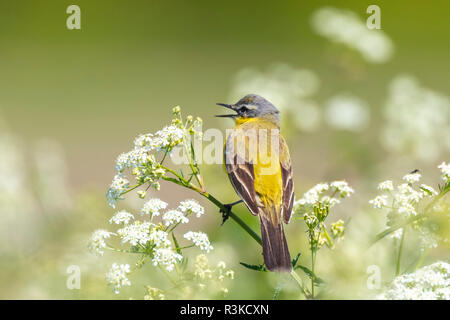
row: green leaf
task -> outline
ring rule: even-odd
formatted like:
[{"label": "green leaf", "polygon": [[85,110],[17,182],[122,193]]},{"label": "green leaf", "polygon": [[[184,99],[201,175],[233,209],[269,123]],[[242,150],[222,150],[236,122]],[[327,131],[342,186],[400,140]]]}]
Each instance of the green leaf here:
[{"label": "green leaf", "polygon": [[292,266],[294,269],[301,255],[301,253],[299,252],[296,257],[292,260]]},{"label": "green leaf", "polygon": [[268,271],[264,265],[252,265],[241,262],[240,263],[241,265],[247,268],[252,270],[266,272]]},{"label": "green leaf", "polygon": [[296,266],[293,270],[300,269],[311,279],[312,278],[314,278],[314,283],[319,286],[320,285],[324,284],[324,281],[320,278],[315,275],[310,269],[304,266],[300,265]]},{"label": "green leaf", "polygon": [[181,250],[179,246],[178,242],[174,234],[175,233],[172,233],[172,237],[176,248],[176,250],[178,254],[181,254]]}]

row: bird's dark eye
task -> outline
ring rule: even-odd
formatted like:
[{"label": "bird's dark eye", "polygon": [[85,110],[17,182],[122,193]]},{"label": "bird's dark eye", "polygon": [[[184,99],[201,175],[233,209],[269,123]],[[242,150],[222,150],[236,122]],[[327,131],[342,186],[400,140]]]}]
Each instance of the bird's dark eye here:
[{"label": "bird's dark eye", "polygon": [[249,109],[245,106],[241,106],[239,110],[241,112],[247,112]]}]

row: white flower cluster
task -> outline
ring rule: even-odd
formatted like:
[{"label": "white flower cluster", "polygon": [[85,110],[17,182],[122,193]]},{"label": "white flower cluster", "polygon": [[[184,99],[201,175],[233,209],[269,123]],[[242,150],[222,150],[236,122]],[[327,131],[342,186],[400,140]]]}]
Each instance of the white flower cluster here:
[{"label": "white flower cluster", "polygon": [[[340,199],[341,198],[345,198],[350,196],[354,193],[354,189],[349,186],[347,182],[343,181],[335,181],[329,184],[327,183],[320,183],[316,185],[305,193],[302,198],[298,199],[294,204],[294,211],[297,213],[312,213],[314,207],[327,207],[331,208],[335,205],[340,203],[339,199],[334,196],[338,195]],[[331,191],[333,195],[323,195],[326,191]]]},{"label": "white flower cluster", "polygon": [[376,298],[384,300],[450,300],[450,264],[440,261],[422,268],[412,273],[399,276],[395,278],[384,293],[381,294]]},{"label": "white flower cluster", "polygon": [[380,209],[385,208],[392,209],[404,217],[407,218],[413,215],[417,215],[416,208],[419,202],[426,197],[437,195],[437,192],[431,187],[422,183],[416,191],[413,185],[420,181],[421,174],[417,172],[405,175],[402,179],[406,182],[401,184],[395,189],[392,181],[388,180],[381,182],[378,186],[378,190],[387,193],[377,196],[368,202],[375,208]]},{"label": "white flower cluster", "polygon": [[134,217],[132,214],[124,210],[122,210],[117,213],[109,220],[110,224],[114,223],[117,224],[129,224],[129,223]]},{"label": "white flower cluster", "polygon": [[[126,211],[122,210],[116,213],[109,221],[112,224],[120,226],[118,230],[114,233],[104,230],[96,230],[93,234],[89,243],[89,248],[92,253],[103,256],[105,248],[126,252],[138,252],[149,256],[152,260],[153,265],[165,268],[169,272],[174,270],[176,264],[182,261],[183,257],[176,239],[173,244],[169,239],[170,234],[173,232],[179,223],[185,223],[189,222],[188,217],[194,215],[200,218],[204,213],[204,208],[195,200],[187,200],[180,202],[178,209],[163,211],[167,208],[168,204],[160,199],[154,198],[146,202],[140,212],[142,216],[146,218],[146,221],[136,220],[134,215]],[[123,265],[113,264],[112,268],[107,275],[108,282],[114,286],[114,292],[118,293],[121,286],[130,285],[126,275],[130,272],[129,265]],[[206,252],[210,252],[213,248],[206,234],[202,232],[194,232],[190,231],[184,234],[184,238],[193,242],[195,246]],[[116,249],[108,246],[105,240],[110,238],[113,235],[118,236],[122,245],[129,245],[132,247],[126,250]],[[153,221],[156,216],[160,216],[160,222]]]},{"label": "white flower cluster", "polygon": [[200,282],[199,285],[200,289],[204,289],[207,285],[208,282],[217,282],[220,286],[220,290],[225,296],[228,292],[228,290],[225,286],[225,280],[227,279],[234,280],[234,272],[232,269],[228,269],[225,262],[221,261],[218,262],[216,267],[211,266],[207,257],[205,254],[201,254],[196,257],[195,262],[195,270],[194,274],[196,279]]},{"label": "white flower cluster", "polygon": [[181,211],[175,210],[169,210],[163,214],[162,218],[166,226],[174,225],[175,224],[182,223],[184,224],[189,222],[189,220]]},{"label": "white flower cluster", "polygon": [[344,222],[341,220],[331,224],[330,235],[325,224],[325,220],[329,214],[330,209],[335,205],[340,203],[339,198],[346,198],[351,196],[355,191],[350,187],[346,181],[335,181],[330,183],[320,183],[309,190],[298,200],[294,202],[294,213],[302,216],[305,223],[308,228],[309,241],[311,246],[317,249],[325,245],[331,248],[335,247],[333,239],[338,241],[343,238],[344,232]]},{"label": "white flower cluster", "polygon": [[370,109],[366,102],[353,95],[347,94],[339,94],[332,97],[326,102],[324,118],[327,123],[338,130],[344,130],[356,132],[361,132],[368,126],[370,119]]},{"label": "white flower cluster", "polygon": [[[143,184],[145,183],[159,191],[159,180],[166,172],[156,158],[156,154],[162,151],[166,154],[170,154],[174,147],[180,144],[187,135],[192,129],[186,131],[181,119],[175,119],[171,125],[167,126],[153,134],[143,134],[137,137],[134,142],[134,149],[117,157],[115,168],[117,172],[107,193],[107,199],[109,204],[114,207],[117,200],[121,200],[121,195],[129,188],[129,181],[125,179],[124,170],[130,169],[138,184]],[[139,197],[145,197],[145,192],[139,191]]]},{"label": "white flower cluster", "polygon": [[184,238],[191,241],[198,247],[202,250],[208,253],[213,249],[213,247],[210,243],[208,236],[205,233],[201,232],[194,232],[190,231],[184,234]]},{"label": "white flower cluster", "polygon": [[163,266],[165,267],[167,271],[172,271],[174,268],[175,264],[182,260],[183,256],[173,251],[173,249],[169,248],[159,248],[154,251],[154,253],[152,261],[154,266],[159,266],[157,265]]},{"label": "white flower cluster", "polygon": [[362,20],[352,11],[330,7],[323,7],[314,13],[312,19],[312,27],[318,34],[323,36],[333,42],[341,43],[359,52],[366,61],[373,63],[384,63],[390,60],[393,54],[394,49],[392,41],[385,33],[380,30],[370,30]]},{"label": "white flower cluster", "polygon": [[403,75],[393,79],[390,85],[388,98],[384,106],[385,126],[382,130],[380,137],[382,145],[389,151],[409,156],[430,162],[435,161],[440,155],[447,154],[450,150],[450,139],[448,139],[450,132],[450,97],[422,86],[416,78],[408,75]]},{"label": "white flower cluster", "polygon": [[195,200],[190,200],[182,201],[179,206],[178,209],[184,213],[188,214],[188,215],[192,214],[194,215],[195,214],[197,218],[201,217],[204,213],[204,208]]},{"label": "white flower cluster", "polygon": [[113,290],[115,294],[119,294],[120,290],[123,286],[130,286],[131,284],[130,280],[127,278],[127,274],[131,273],[130,272],[130,266],[127,264],[121,264],[113,263],[111,268],[110,270],[106,275],[106,279],[109,284],[113,286]]},{"label": "white flower cluster", "polygon": [[99,256],[103,256],[104,252],[104,250],[103,249],[107,247],[105,240],[106,239],[110,238],[112,233],[105,230],[100,229],[95,231],[94,231],[91,237],[90,241],[88,245],[90,252]]},{"label": "white flower cluster", "polygon": [[154,216],[158,216],[160,215],[160,211],[166,208],[168,204],[160,199],[154,198],[146,202],[143,207],[140,214],[145,215]]},{"label": "white flower cluster", "polygon": [[442,180],[447,183],[450,181],[450,164],[446,164],[446,162],[442,162],[438,167],[441,171],[442,175]]},{"label": "white flower cluster", "polygon": [[[419,208],[424,207],[424,203],[429,203],[438,193],[435,189],[430,186],[424,184],[420,184],[421,175],[418,171],[403,176],[404,182],[395,187],[391,180],[387,180],[379,184],[377,189],[384,193],[379,195],[368,202],[376,209],[386,209],[390,212],[387,216],[388,220],[387,224],[390,226],[397,222],[417,215]],[[411,225],[415,230],[419,232],[419,236],[421,241],[421,249],[437,247],[438,241],[442,238],[436,234],[434,229],[430,229],[431,225],[427,225],[426,221],[419,220]],[[391,234],[391,238],[400,239],[404,231],[402,227]],[[442,169],[444,163],[439,166],[443,174],[442,179],[446,181],[445,173]]]},{"label": "white flower cluster", "polygon": [[109,189],[108,190],[106,196],[108,203],[111,207],[115,208],[115,202],[120,199],[122,199],[121,195],[127,190],[129,186],[129,182],[125,177],[123,174],[119,173],[114,176],[114,177]]},{"label": "white flower cluster", "polygon": [[133,246],[140,245],[145,247],[150,240],[150,236],[152,225],[153,224],[149,222],[135,221],[132,225],[127,225],[121,229],[117,230],[117,233],[121,239],[122,244],[128,243]]}]

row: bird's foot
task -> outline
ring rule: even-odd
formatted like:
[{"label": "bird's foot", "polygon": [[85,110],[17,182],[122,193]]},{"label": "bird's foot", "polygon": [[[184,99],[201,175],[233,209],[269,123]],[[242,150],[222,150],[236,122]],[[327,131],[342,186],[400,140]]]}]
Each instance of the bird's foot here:
[{"label": "bird's foot", "polygon": [[231,204],[224,204],[224,209],[220,209],[220,211],[222,214],[222,221],[221,226],[226,222],[229,217],[230,212],[233,205]]},{"label": "bird's foot", "polygon": [[238,201],[228,204],[224,204],[224,209],[220,209],[220,211],[222,214],[222,220],[221,227],[226,221],[229,217],[231,210],[233,206],[242,202],[244,201],[242,200],[238,200]]}]

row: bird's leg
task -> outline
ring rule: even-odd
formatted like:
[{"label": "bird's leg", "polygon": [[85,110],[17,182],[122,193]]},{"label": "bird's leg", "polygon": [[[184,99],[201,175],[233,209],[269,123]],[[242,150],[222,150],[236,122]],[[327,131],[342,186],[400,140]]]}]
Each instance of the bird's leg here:
[{"label": "bird's leg", "polygon": [[229,215],[233,206],[242,202],[244,201],[242,200],[241,200],[228,204],[224,204],[225,210],[220,209],[220,211],[222,214],[222,224],[220,225],[223,225],[229,217]]}]

